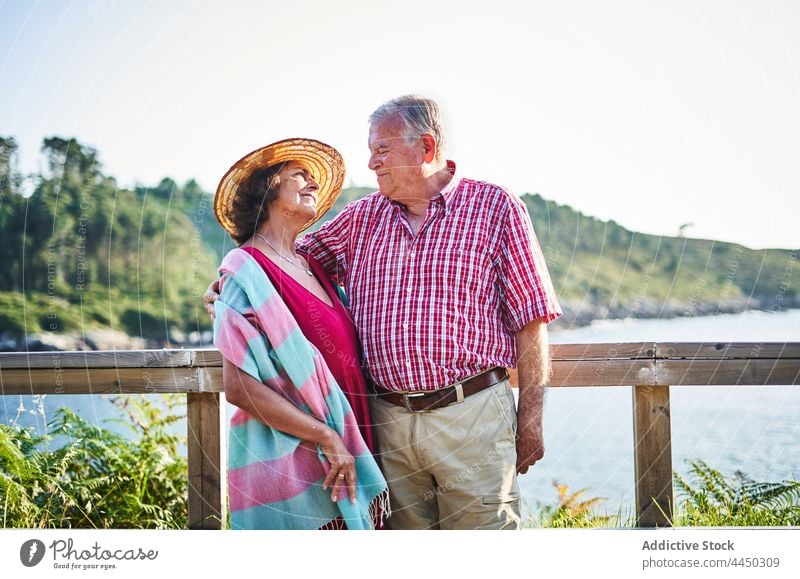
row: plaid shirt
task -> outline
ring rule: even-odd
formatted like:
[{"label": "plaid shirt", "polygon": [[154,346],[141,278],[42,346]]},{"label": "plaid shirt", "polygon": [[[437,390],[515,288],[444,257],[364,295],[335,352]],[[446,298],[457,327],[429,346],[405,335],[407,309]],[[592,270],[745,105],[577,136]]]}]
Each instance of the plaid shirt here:
[{"label": "plaid shirt", "polygon": [[495,366],[516,367],[515,333],[528,323],[541,317],[548,323],[562,314],[525,206],[517,196],[496,185],[455,176],[430,203],[424,223],[414,236],[401,206],[376,192],[347,205],[339,215],[299,241],[298,250],[312,255],[347,292],[355,325],[362,343],[365,364],[373,380],[386,389],[407,391],[438,389]]}]

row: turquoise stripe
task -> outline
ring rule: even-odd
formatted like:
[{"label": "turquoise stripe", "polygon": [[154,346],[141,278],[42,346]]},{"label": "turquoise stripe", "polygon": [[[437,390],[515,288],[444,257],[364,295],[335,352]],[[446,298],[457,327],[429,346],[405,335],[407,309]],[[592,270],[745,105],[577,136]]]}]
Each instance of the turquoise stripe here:
[{"label": "turquoise stripe", "polygon": [[369,451],[365,450],[361,455],[354,457],[356,465],[357,479],[359,482],[357,497],[362,499],[368,504],[376,497],[387,488],[385,480],[375,460]]},{"label": "turquoise stripe", "polygon": [[315,351],[311,349],[310,344],[302,333],[298,326],[288,335],[282,344],[274,349],[276,355],[279,360],[290,360],[293,362],[284,369],[297,388],[301,388],[315,372],[314,359],[316,355]]},{"label": "turquoise stripe", "polygon": [[301,442],[298,438],[273,429],[256,420],[251,420],[245,423],[230,428],[229,434],[228,459],[228,469],[240,468],[256,462],[278,459],[293,453]]},{"label": "turquoise stripe", "polygon": [[247,341],[248,347],[247,356],[245,360],[247,367],[241,366],[244,370],[262,382],[273,379],[279,376],[282,366],[279,360],[271,359],[269,345],[265,337],[260,335]]},{"label": "turquoise stripe", "polygon": [[260,265],[249,255],[246,259],[235,273],[235,278],[239,281],[242,288],[248,299],[248,305],[254,309],[258,309],[262,307],[264,303],[274,295],[278,295],[275,289],[271,284],[262,283],[262,279],[267,277]]},{"label": "turquoise stripe", "polygon": [[339,388],[332,388],[325,400],[326,405],[330,411],[327,417],[327,424],[342,434],[344,429],[344,421],[346,416],[353,412],[345,396]]},{"label": "turquoise stripe", "polygon": [[240,364],[240,369],[251,376],[255,379],[259,381],[263,382],[264,378],[261,378],[260,373],[263,369],[260,369],[255,357],[252,354],[252,349]]},{"label": "turquoise stripe", "polygon": [[234,278],[229,277],[226,281],[217,304],[227,307],[229,306],[236,311],[243,311],[247,309],[250,304],[246,294]]}]

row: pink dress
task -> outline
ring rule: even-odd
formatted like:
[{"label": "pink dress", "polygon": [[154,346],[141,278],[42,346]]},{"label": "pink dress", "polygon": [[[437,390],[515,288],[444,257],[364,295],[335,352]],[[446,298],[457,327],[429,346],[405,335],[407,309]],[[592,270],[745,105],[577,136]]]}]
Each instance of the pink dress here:
[{"label": "pink dress", "polygon": [[317,261],[310,257],[305,258],[334,306],[326,304],[287,274],[258,249],[249,246],[241,248],[252,256],[261,266],[295,318],[305,337],[319,350],[333,376],[350,403],[367,447],[374,453],[375,449],[369,412],[368,393],[365,379],[361,366],[360,348],[355,328],[349,313],[340,299],[331,281]]}]

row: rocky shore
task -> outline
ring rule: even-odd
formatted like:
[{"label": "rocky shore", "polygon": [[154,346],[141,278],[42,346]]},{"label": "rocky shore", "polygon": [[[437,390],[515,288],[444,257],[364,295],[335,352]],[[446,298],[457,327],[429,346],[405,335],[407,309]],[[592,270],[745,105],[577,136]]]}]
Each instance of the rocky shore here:
[{"label": "rocky shore", "polygon": [[788,296],[782,301],[755,298],[745,299],[732,299],[714,302],[693,301],[688,303],[676,300],[661,301],[651,300],[643,300],[628,306],[624,306],[562,300],[564,315],[549,326],[553,330],[582,327],[598,320],[619,319],[668,319],[682,317],[692,317],[742,313],[746,311],[783,311],[791,309],[800,309],[800,297]]},{"label": "rocky shore", "polygon": [[187,336],[173,331],[170,340],[146,340],[140,337],[130,336],[120,331],[108,329],[97,329],[88,331],[81,335],[44,332],[29,335],[23,338],[19,338],[4,334],[0,334],[0,351],[82,351],[105,350],[131,350],[173,348],[200,348],[213,346],[211,331],[199,332],[193,332]]},{"label": "rocky shore", "polygon": [[[740,313],[748,310],[767,311],[781,311],[800,308],[800,298],[786,300],[779,303],[753,298],[712,302],[698,302],[688,303],[677,301],[660,302],[644,300],[626,307],[588,302],[562,300],[564,315],[549,326],[553,331],[586,326],[597,320],[637,318],[642,319],[658,319]],[[156,349],[167,348],[198,348],[213,347],[211,331],[184,333],[172,331],[169,340],[146,340],[140,337],[130,336],[120,331],[108,329],[93,329],[80,335],[43,332],[20,338],[0,332],[0,351],[68,351]]]}]

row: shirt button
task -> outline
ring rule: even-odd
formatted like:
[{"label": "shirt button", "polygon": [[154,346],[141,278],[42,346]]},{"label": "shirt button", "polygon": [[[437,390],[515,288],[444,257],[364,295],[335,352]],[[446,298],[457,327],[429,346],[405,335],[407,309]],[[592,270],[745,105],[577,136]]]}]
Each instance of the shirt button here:
[{"label": "shirt button", "polygon": [[409,257],[414,257],[415,255],[415,251],[411,251],[409,255],[411,256]]},{"label": "shirt button", "polygon": [[406,364],[407,367],[411,367],[411,362],[409,361],[407,361]]},{"label": "shirt button", "polygon": [[407,288],[407,293],[411,293],[412,292],[412,288],[413,287],[409,286]]},{"label": "shirt button", "polygon": [[409,325],[408,323],[404,323],[403,326],[404,329],[408,329]]}]

